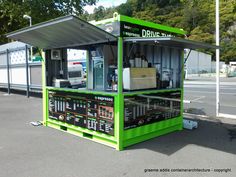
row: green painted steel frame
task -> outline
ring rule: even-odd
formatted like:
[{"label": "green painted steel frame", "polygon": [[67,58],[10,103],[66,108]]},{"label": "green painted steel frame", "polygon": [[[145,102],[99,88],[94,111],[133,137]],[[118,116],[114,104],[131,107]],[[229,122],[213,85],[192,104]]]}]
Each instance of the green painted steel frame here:
[{"label": "green painted steel frame", "polygon": [[187,33],[184,30],[168,26],[158,24],[151,22],[146,21],[133,18],[127,16],[119,15],[118,17],[118,21],[122,21],[131,23],[144,26],[152,28],[161,30],[174,33],[182,35],[184,35]]},{"label": "green painted steel frame", "polygon": [[94,25],[98,25],[105,24],[117,21],[127,22],[138,25],[149,27],[155,29],[157,29],[169,32],[178,34],[183,36],[187,34],[187,32],[181,29],[172,27],[159,24],[138,19],[122,15],[118,14],[119,13],[114,13],[113,18],[111,18],[99,21],[95,21],[89,22]]},{"label": "green painted steel frame", "polygon": [[117,130],[119,131],[118,134],[118,143],[117,150],[123,150],[124,146],[123,144],[123,140],[124,136],[123,137],[124,127],[124,103],[123,86],[123,40],[120,36],[118,39],[118,101],[119,99],[118,105],[116,105],[118,112],[119,120],[117,120],[114,122],[118,124],[118,126]]},{"label": "green painted steel frame", "polygon": [[181,130],[182,130],[182,116],[178,116],[180,117],[173,118],[159,122],[154,123],[131,129],[125,130],[124,133],[124,141],[123,143],[124,147],[127,147],[134,144],[145,141],[149,139],[169,133],[174,131]]},{"label": "green painted steel frame", "polygon": [[[68,132],[68,133],[92,140],[111,147],[118,149],[118,143],[119,137],[118,132],[119,126],[117,126],[119,121],[119,111],[116,106],[115,109],[115,119],[114,123],[115,125],[114,136],[109,135],[99,132],[80,127],[63,122],[55,120],[49,119],[48,111],[48,92],[51,91],[63,91],[68,93],[72,92],[79,93],[93,94],[97,95],[97,94],[105,96],[113,96],[115,101],[114,101],[117,106],[119,103],[118,95],[114,93],[110,94],[105,92],[99,92],[81,91],[70,89],[64,89],[49,87],[45,87],[45,90],[43,96],[45,97],[44,102],[44,109],[45,107],[44,116],[45,121],[44,125],[64,131]],[[85,135],[90,135],[90,138],[89,138]],[[66,131],[65,129],[66,126]]]},{"label": "green painted steel frame", "polygon": [[[46,87],[45,62],[45,55],[43,52],[42,73],[43,99],[43,124],[50,127],[54,128],[85,138],[98,142],[117,149],[118,150],[122,150],[126,147],[146,140],[178,130],[182,130],[183,110],[183,78],[184,76],[182,71],[181,88],[177,89],[150,90],[133,92],[123,92],[123,38],[118,36],[118,92],[114,93],[103,92],[95,91],[89,91],[87,90],[81,91],[70,89],[66,89],[50,87]],[[97,94],[102,95],[113,96],[115,101],[114,104],[114,110],[115,114],[114,121],[114,136],[108,135],[102,133],[72,125],[58,121],[49,119],[48,111],[48,92],[49,90],[70,92],[74,92],[90,94]],[[170,92],[173,91],[181,91],[181,115],[178,117],[163,121],[154,123],[131,129],[124,130],[124,96],[134,96],[140,94],[159,93]],[[117,17],[120,20],[130,21],[132,18],[121,16]],[[140,20],[131,21],[136,24],[141,22]],[[184,59],[182,51],[181,57],[182,65]],[[152,24],[144,22],[146,26],[147,25],[153,27]],[[175,32],[179,33],[181,31],[174,31],[170,27],[171,32]],[[88,134],[92,136],[89,137],[85,136]]]}]

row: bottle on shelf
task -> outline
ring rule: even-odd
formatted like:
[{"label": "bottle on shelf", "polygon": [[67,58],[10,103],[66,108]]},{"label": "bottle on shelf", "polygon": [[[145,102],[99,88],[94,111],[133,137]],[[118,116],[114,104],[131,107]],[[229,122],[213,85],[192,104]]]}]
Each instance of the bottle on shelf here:
[{"label": "bottle on shelf", "polygon": [[130,67],[133,68],[135,67],[135,60],[134,53],[129,59]]},{"label": "bottle on shelf", "polygon": [[114,73],[114,75],[112,77],[112,89],[113,91],[117,91],[117,85],[118,79],[116,73]]},{"label": "bottle on shelf", "polygon": [[148,66],[148,61],[146,57],[144,56],[146,55],[142,55],[141,57],[142,61],[142,66],[143,68],[147,68]]},{"label": "bottle on shelf", "polygon": [[140,53],[136,53],[135,58],[135,67],[137,68],[141,68],[142,66],[142,60],[140,56]]}]

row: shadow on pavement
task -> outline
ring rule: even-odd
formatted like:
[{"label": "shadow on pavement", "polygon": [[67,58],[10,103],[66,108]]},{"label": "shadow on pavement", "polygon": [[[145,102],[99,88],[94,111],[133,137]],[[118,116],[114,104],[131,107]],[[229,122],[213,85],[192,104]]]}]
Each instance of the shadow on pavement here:
[{"label": "shadow on pavement", "polygon": [[176,152],[188,145],[195,145],[207,148],[209,148],[229,153],[236,154],[236,125],[222,123],[216,120],[212,121],[213,120],[195,120],[198,121],[198,128],[193,130],[186,130],[174,132],[167,135],[164,135],[132,146],[126,149],[128,150],[141,149],[147,149],[168,155],[171,155]]},{"label": "shadow on pavement", "polygon": [[185,111],[183,112],[187,113],[199,115],[206,115],[206,113],[204,109],[205,108],[198,109],[200,108],[188,108],[183,110]]}]

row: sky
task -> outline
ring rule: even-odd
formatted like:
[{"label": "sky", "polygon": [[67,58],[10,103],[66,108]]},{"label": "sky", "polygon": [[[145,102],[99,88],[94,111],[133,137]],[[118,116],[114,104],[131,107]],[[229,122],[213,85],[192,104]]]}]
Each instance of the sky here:
[{"label": "sky", "polygon": [[117,6],[121,4],[126,2],[128,0],[99,0],[96,4],[96,6],[86,6],[85,5],[84,10],[89,11],[87,12],[91,14],[92,13],[93,13],[94,8],[100,6],[104,6],[106,8],[114,6]]}]

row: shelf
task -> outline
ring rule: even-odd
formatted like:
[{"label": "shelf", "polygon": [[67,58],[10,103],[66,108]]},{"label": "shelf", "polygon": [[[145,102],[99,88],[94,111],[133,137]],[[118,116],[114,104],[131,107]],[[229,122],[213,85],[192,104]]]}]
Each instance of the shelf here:
[{"label": "shelf", "polygon": [[126,96],[132,96],[141,94],[145,94],[160,93],[169,92],[178,91],[182,91],[182,89],[180,88],[174,88],[170,89],[162,89],[152,90],[138,91],[124,92],[123,95]]},{"label": "shelf", "polygon": [[99,95],[112,96],[116,96],[119,95],[115,92],[98,91],[94,90],[89,90],[85,89],[83,90],[77,89],[65,88],[61,88],[51,87],[47,86],[46,89],[50,91],[63,91],[67,92],[80,93],[90,94]]}]

